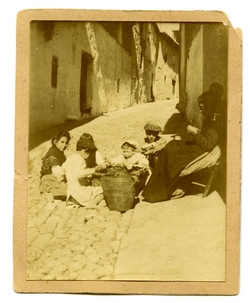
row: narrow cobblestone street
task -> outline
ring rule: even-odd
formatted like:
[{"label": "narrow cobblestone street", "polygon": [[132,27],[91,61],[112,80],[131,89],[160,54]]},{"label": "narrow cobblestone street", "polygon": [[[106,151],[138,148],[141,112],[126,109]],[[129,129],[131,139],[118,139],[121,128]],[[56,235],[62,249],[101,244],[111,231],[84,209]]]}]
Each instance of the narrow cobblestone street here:
[{"label": "narrow cobblestone street", "polygon": [[[28,280],[109,280],[116,279],[115,270],[116,262],[120,253],[123,238],[129,234],[135,210],[140,211],[140,202],[136,208],[123,213],[116,211],[110,211],[103,200],[95,209],[81,208],[67,209],[64,201],[56,201],[52,204],[47,201],[46,197],[41,195],[38,190],[41,159],[50,145],[50,141],[46,141],[30,150],[29,155],[28,203],[27,224],[27,253],[26,276]],[[139,145],[143,144],[144,132],[143,127],[148,120],[157,119],[162,126],[166,135],[169,139],[173,133],[180,134],[185,124],[181,119],[178,112],[175,108],[176,101],[169,100],[143,104],[98,117],[83,125],[70,130],[72,139],[66,153],[66,157],[74,152],[76,142],[83,132],[88,132],[92,134],[99,150],[103,157],[111,157],[120,154],[120,147],[124,140],[131,139],[138,141]],[[220,206],[219,212],[222,217],[219,234],[221,262],[219,268],[220,274],[215,275],[218,280],[223,279],[224,267],[223,259],[224,245],[221,241],[224,237],[223,229],[225,210],[225,206],[217,194],[216,200]],[[124,251],[127,247],[123,245],[122,266],[126,268],[126,253],[124,258]],[[196,198],[195,203],[196,213],[199,206],[200,198]],[[145,258],[150,261],[150,250],[146,253]],[[210,213],[215,219],[214,212],[216,207],[211,209]],[[178,124],[171,122],[174,115]],[[128,264],[133,264],[132,260],[127,259]],[[171,203],[172,207],[179,205],[177,200],[177,204]],[[135,221],[133,227],[136,235]],[[202,228],[207,229],[205,222]],[[208,276],[213,280],[213,275]],[[130,277],[134,277],[132,271]],[[193,232],[197,232],[196,227]],[[119,273],[122,268],[118,268]],[[51,133],[51,137],[55,134]]]}]

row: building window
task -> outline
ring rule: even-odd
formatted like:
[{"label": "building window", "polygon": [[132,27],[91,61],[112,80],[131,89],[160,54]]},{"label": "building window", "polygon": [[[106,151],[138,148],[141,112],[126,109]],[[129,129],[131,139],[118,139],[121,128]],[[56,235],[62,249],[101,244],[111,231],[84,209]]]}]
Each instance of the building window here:
[{"label": "building window", "polygon": [[164,57],[164,61],[166,64],[167,60],[167,54],[165,54]]},{"label": "building window", "polygon": [[166,83],[166,75],[164,75],[164,83]]},{"label": "building window", "polygon": [[58,72],[58,57],[54,56],[52,58],[52,63],[51,78],[51,85],[53,88],[57,88],[57,84]]},{"label": "building window", "polygon": [[117,79],[117,93],[119,93],[120,89],[120,79]]}]

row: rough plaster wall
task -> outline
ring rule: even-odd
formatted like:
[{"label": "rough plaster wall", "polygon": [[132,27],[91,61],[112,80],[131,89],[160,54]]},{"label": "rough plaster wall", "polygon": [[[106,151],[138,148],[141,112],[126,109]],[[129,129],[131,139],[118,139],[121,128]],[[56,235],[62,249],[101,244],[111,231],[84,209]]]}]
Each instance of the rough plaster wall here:
[{"label": "rough plaster wall", "polygon": [[186,99],[186,44],[185,40],[186,30],[185,24],[181,23],[180,26],[180,43],[179,56],[180,60],[179,65],[180,63],[179,76],[179,105],[180,111],[182,114],[185,113]]},{"label": "rough plaster wall", "polygon": [[145,102],[150,102],[152,101],[151,97],[151,93],[152,77],[152,73],[153,73],[151,65],[149,61],[145,56],[144,58],[144,69],[147,70],[147,74],[146,72],[144,78],[145,88],[145,92],[146,98]]},{"label": "rough plaster wall", "polygon": [[[204,91],[209,89],[210,83],[217,82],[223,85],[224,91],[224,95],[223,97],[224,103],[222,115],[222,119],[224,126],[221,130],[221,140],[220,145],[222,149],[222,153],[225,153],[227,146],[227,140],[226,142],[227,132],[226,122],[227,120],[227,87],[228,65],[228,26],[221,23],[213,24],[206,24],[204,27]],[[221,169],[225,171],[226,165],[224,157],[221,162]]]},{"label": "rough plaster wall", "polygon": [[148,102],[153,101],[156,99],[157,89],[156,76],[157,70],[157,66],[158,44],[158,38],[155,29],[154,25],[150,23],[145,23],[144,26],[144,32],[145,43],[146,47],[144,52],[145,58],[146,56],[144,63],[144,90],[145,94],[142,101],[144,102]]},{"label": "rough plaster wall", "polygon": [[[49,41],[46,42],[37,22],[32,23],[31,38],[31,74],[30,97],[30,130],[33,131],[51,125],[62,123],[69,117],[80,118],[80,86],[81,64],[81,55],[83,51],[92,56],[88,69],[87,98],[87,106],[93,106],[92,114],[97,115],[109,111],[115,110],[130,106],[131,76],[131,56],[114,38],[110,37],[102,27],[97,23],[75,22],[56,22],[54,33]],[[51,64],[53,55],[58,56],[58,80],[56,89],[51,87]],[[117,90],[117,84],[119,81],[119,93]]]},{"label": "rough plaster wall", "polygon": [[[31,38],[31,74],[30,103],[30,129],[31,131],[51,125],[62,123],[68,118],[80,118],[80,89],[81,67],[81,56],[83,51],[92,59],[89,59],[87,82],[87,98],[86,107],[92,106],[92,115],[97,115],[131,106],[133,101],[131,97],[132,57],[116,40],[107,33],[99,23],[95,22],[55,22],[54,32],[48,41],[45,41],[43,33],[39,27],[37,22],[32,23]],[[149,23],[145,23],[146,52],[146,57],[142,63],[142,71],[136,84],[135,91],[136,103],[152,101],[151,86],[154,93],[162,91],[159,95],[161,99],[166,99],[163,84],[156,90],[156,76],[155,72],[156,64],[156,55],[158,51],[158,39],[153,25]],[[51,67],[53,54],[58,57],[58,80],[56,89],[51,87]],[[164,80],[164,75],[161,75],[161,80]],[[166,74],[166,82],[168,77]]]},{"label": "rough plaster wall", "polygon": [[[156,100],[163,100],[170,99],[171,97],[171,88],[172,82],[170,77],[171,69],[170,64],[169,66],[169,61],[171,50],[170,46],[161,39],[159,43],[159,48],[156,72]],[[168,58],[167,62],[164,61],[164,55],[167,54]]]},{"label": "rough plaster wall", "polygon": [[220,144],[222,155],[218,174],[221,181],[223,185],[223,191],[227,190],[226,189],[226,172],[227,162],[226,158],[227,142],[227,87],[228,65],[228,26],[224,25],[222,23],[206,24],[204,26],[204,91],[209,89],[210,83],[217,82],[223,85],[224,89],[224,110],[221,117],[222,119],[222,125],[220,129]]},{"label": "rough plaster wall", "polygon": [[[188,98],[185,111],[187,120],[193,120],[200,128],[201,124],[201,116],[198,110],[197,101],[198,96],[203,92],[209,89],[209,85],[213,82],[218,82],[222,84],[226,92],[227,82],[227,75],[228,61],[227,57],[228,51],[228,28],[222,24],[216,23],[211,24],[207,23],[200,25],[198,24],[190,26],[186,26],[185,29],[186,40],[185,47],[182,47],[182,51],[188,54],[186,70],[186,90]],[[186,67],[183,63],[182,73]]]},{"label": "rough plaster wall", "polygon": [[147,22],[142,24],[136,23],[133,27],[133,43],[132,60],[133,68],[132,77],[131,100],[131,104],[136,104],[146,102],[150,102],[154,101],[156,90],[155,79],[156,75],[156,60],[158,44],[158,37],[153,24]]},{"label": "rough plaster wall", "polygon": [[[159,48],[157,66],[156,73],[157,71],[156,84],[156,99],[159,100],[174,99],[178,98],[179,94],[178,70],[179,60],[179,53],[178,48],[167,42],[161,39],[159,44]],[[175,95],[172,94],[172,80],[174,76],[176,81],[175,90]],[[164,55],[167,55],[167,62],[164,61]],[[175,57],[175,64],[173,60],[174,55]]]},{"label": "rough plaster wall", "polygon": [[176,78],[175,91],[175,99],[179,99],[179,93],[180,89],[179,80],[179,76],[180,70],[179,72],[180,60],[180,52],[179,47],[178,48],[175,52],[176,60],[175,66],[174,70],[176,74]]},{"label": "rough plaster wall", "polygon": [[[93,77],[93,87],[95,87],[96,92],[94,95],[93,110],[98,114],[102,112],[106,112],[121,109],[130,106],[131,73],[131,56],[114,38],[106,34],[103,28],[96,23],[92,23],[94,32],[96,37],[95,41],[97,49],[96,55],[94,58],[93,66],[94,70]],[[88,36],[91,30],[88,28]]]},{"label": "rough plaster wall", "polygon": [[[32,44],[31,53],[31,78],[30,103],[31,131],[51,125],[64,122],[68,117],[72,116],[76,117],[80,115],[79,108],[79,93],[81,58],[81,53],[79,53],[79,48],[89,51],[89,47],[86,40],[82,39],[84,33],[80,30],[75,22],[70,23],[62,22],[57,22],[54,31],[55,33],[50,41],[45,41],[42,33],[39,31],[36,23],[31,33]],[[58,56],[58,75],[57,88],[52,88],[51,83],[51,64],[53,55]],[[80,47],[76,47],[79,43]]]},{"label": "rough plaster wall", "polygon": [[[66,42],[63,41],[68,41],[69,47],[66,51],[65,56],[69,59],[65,63],[64,67],[67,71],[68,77],[65,73],[65,86],[70,93],[66,103],[67,109],[67,116],[80,118],[80,90],[81,68],[81,60],[82,52],[87,53],[90,57],[91,53],[90,45],[88,39],[86,39],[87,35],[85,24],[85,22],[75,22],[71,24],[65,24],[65,27],[61,29],[61,39],[58,43],[61,45]],[[91,93],[88,93],[89,98],[87,98],[87,107],[91,106]],[[91,79],[88,78],[88,82],[91,83]],[[91,67],[89,65],[89,70]]]},{"label": "rough plaster wall", "polygon": [[203,89],[203,25],[199,24],[193,24],[189,31],[186,31],[186,38],[189,42],[189,47],[187,50],[187,56],[186,87],[186,91],[187,95],[186,104],[185,114],[188,121],[192,120],[192,123],[200,127],[201,125],[201,116],[199,113],[199,109],[197,101],[198,96],[202,93]]},{"label": "rough plaster wall", "polygon": [[[36,23],[31,22],[31,40],[32,44],[30,60],[30,118],[30,127],[31,131],[38,128],[52,124],[59,123],[64,115],[65,105],[63,99],[65,95],[65,91],[61,91],[59,95],[57,90],[51,87],[51,74],[52,56],[54,55],[58,56],[58,49],[57,51],[53,49],[53,39],[45,43],[44,37],[41,33]],[[58,73],[60,73],[60,57],[59,60],[59,64]]]},{"label": "rough plaster wall", "polygon": [[226,91],[227,85],[227,80],[228,58],[228,26],[226,26],[221,23],[214,23],[212,24],[205,24],[204,27],[204,90],[208,90],[211,83],[218,82],[223,85]]}]

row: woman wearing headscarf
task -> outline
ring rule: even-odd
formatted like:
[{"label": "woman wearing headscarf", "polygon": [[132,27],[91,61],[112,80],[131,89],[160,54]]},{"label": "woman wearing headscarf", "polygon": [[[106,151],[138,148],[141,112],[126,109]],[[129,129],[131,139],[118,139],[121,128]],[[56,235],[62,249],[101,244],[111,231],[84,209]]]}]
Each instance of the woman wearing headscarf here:
[{"label": "woman wearing headscarf", "polygon": [[223,88],[219,83],[214,83],[210,85],[209,90],[203,93],[198,99],[198,104],[203,117],[203,121],[201,130],[191,125],[187,125],[187,132],[192,135],[193,140],[188,143],[182,140],[174,140],[169,142],[160,152],[153,172],[144,189],[142,196],[149,202],[157,202],[169,200],[176,189],[178,185],[179,177],[180,172],[191,162],[206,152],[211,152],[220,141],[221,119],[222,100]]},{"label": "woman wearing headscarf", "polygon": [[[68,185],[67,194],[67,198],[66,202],[68,207],[77,207],[84,206],[88,207],[97,205],[103,198],[103,191],[101,186],[92,186],[92,184],[88,182],[88,178],[92,176],[96,171],[98,167],[94,156],[97,150],[97,148],[94,143],[93,139],[85,136],[81,136],[76,144],[76,152],[73,154],[64,162],[63,167],[65,169],[65,173]],[[89,158],[93,162],[90,166]]]}]

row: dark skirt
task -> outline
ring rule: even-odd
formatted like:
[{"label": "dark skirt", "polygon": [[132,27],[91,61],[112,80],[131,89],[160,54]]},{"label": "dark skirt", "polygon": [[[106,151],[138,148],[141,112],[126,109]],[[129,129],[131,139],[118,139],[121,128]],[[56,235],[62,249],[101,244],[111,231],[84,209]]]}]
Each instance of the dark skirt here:
[{"label": "dark skirt", "polygon": [[55,197],[66,197],[67,191],[67,183],[64,181],[58,181],[56,177],[52,174],[48,174],[41,177],[39,188],[41,193],[50,193]]},{"label": "dark skirt", "polygon": [[172,194],[177,187],[179,179],[179,174],[186,166],[188,164],[199,156],[205,152],[200,147],[195,144],[188,144],[181,140],[173,140],[168,143],[160,152],[157,161],[150,177],[141,195],[149,202],[156,202],[165,201],[170,199]]}]

